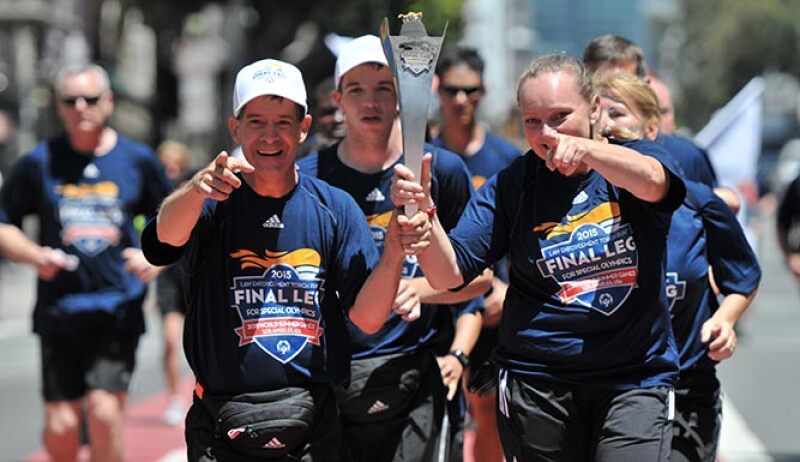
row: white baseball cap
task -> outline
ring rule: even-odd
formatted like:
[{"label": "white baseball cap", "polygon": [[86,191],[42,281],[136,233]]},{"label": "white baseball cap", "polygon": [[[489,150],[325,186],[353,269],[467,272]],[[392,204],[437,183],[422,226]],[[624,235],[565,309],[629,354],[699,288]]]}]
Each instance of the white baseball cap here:
[{"label": "white baseball cap", "polygon": [[366,63],[376,63],[388,66],[388,62],[384,53],[380,39],[376,36],[372,35],[364,35],[353,40],[341,46],[335,67],[334,80],[335,88],[339,88],[340,82],[343,75],[357,66]]},{"label": "white baseball cap", "polygon": [[243,67],[237,74],[233,92],[233,117],[238,117],[240,110],[250,101],[259,96],[270,95],[279,96],[290,100],[301,106],[307,111],[307,98],[305,85],[300,70],[288,63],[272,59],[264,59]]}]

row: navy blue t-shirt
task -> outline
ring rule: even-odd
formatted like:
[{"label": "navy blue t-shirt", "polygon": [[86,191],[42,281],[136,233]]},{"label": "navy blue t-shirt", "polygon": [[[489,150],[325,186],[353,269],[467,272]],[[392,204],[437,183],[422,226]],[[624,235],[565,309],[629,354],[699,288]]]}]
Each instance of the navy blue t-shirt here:
[{"label": "navy blue t-shirt", "polygon": [[18,161],[3,188],[0,204],[0,222],[21,226],[24,216],[37,215],[40,225],[38,240],[40,244],[77,256],[80,262],[75,271],[62,270],[50,281],[38,280],[33,322],[33,330],[40,335],[79,335],[86,331],[108,326],[137,333],[144,332],[142,306],[147,286],[125,269],[122,251],[129,247],[139,247],[139,237],[133,223],[134,216],[141,214],[154,214],[161,201],[172,187],[154,153],[148,147],[120,136],[114,148],[103,156],[79,153],[72,149],[66,138],[62,136],[36,146],[32,152]]},{"label": "navy blue t-shirt", "polygon": [[[478,302],[444,306],[436,305],[423,305],[420,318],[410,323],[393,313],[377,333],[369,335],[350,325],[350,337],[353,344],[353,358],[358,359],[398,353],[410,353],[426,347],[440,354],[447,352],[454,332],[453,317],[449,307],[453,307],[456,316],[479,310],[482,303]],[[312,153],[297,162],[300,171],[317,177],[348,192],[356,201],[366,219],[378,248],[382,251],[386,232],[394,205],[391,201],[390,193],[393,166],[373,174],[364,174],[343,164],[337,155],[338,143],[319,152]],[[455,225],[469,200],[472,192],[469,175],[463,162],[454,153],[426,145],[425,152],[433,152],[432,173],[432,195],[437,205],[439,218],[446,230]],[[408,278],[423,276],[415,256],[406,257],[403,270],[403,277]],[[397,162],[404,161],[402,156]]]},{"label": "navy blue t-shirt", "polygon": [[[484,143],[479,150],[472,155],[461,157],[472,176],[473,188],[477,190],[491,177],[507,166],[522,155],[520,149],[496,135],[487,131],[485,135]],[[442,148],[445,148],[443,138],[438,138],[431,141],[432,145]]]},{"label": "navy blue t-shirt", "polygon": [[722,294],[748,294],[757,288],[761,273],[756,256],[749,245],[735,216],[730,209],[709,187],[699,183],[686,181],[687,195],[683,205],[674,213],[668,241],[667,290],[675,339],[679,351],[681,373],[701,362],[701,367],[713,367],[716,363],[707,357],[707,345],[700,342],[700,331],[703,323],[711,317],[718,307],[717,299],[710,286],[708,275],[709,264],[713,268],[714,278]]},{"label": "navy blue t-shirt", "polygon": [[[604,386],[622,389],[673,384],[678,369],[676,347],[672,336],[666,297],[664,276],[666,241],[672,212],[682,203],[685,193],[682,180],[669,169],[671,186],[666,198],[656,204],[650,204],[611,184],[595,171],[579,176],[567,177],[549,170],[533,152],[529,152],[487,182],[471,201],[458,225],[450,234],[459,267],[467,282],[501,257],[507,256],[510,263],[510,285],[506,297],[494,359],[499,366],[521,375],[558,382]],[[661,146],[647,141],[635,141],[625,145],[669,165],[671,160]]]},{"label": "navy blue t-shirt", "polygon": [[[476,191],[490,178],[521,156],[519,148],[499,137],[487,131],[485,135],[484,143],[478,151],[470,156],[461,156],[471,174],[473,186]],[[502,260],[493,266],[494,275],[503,281],[508,282],[508,276],[505,261]],[[444,147],[443,138],[438,138],[432,141],[434,146]]]},{"label": "navy blue t-shirt", "polygon": [[688,139],[673,135],[660,134],[656,141],[664,146],[666,150],[678,165],[684,178],[688,180],[698,182],[713,188],[717,186],[717,178],[709,159],[707,152]]},{"label": "navy blue t-shirt", "polygon": [[184,344],[188,361],[199,382],[212,393],[223,394],[273,390],[288,386],[330,382],[341,383],[348,380],[350,353],[344,317],[378,259],[378,254],[356,205],[347,194],[314,178],[300,174],[297,188],[282,198],[259,197],[245,181],[224,203],[208,200],[187,244],[182,247],[173,247],[158,241],[154,219],[143,231],[143,248],[148,259],[158,264],[171,264],[182,256],[181,263],[189,278],[188,307],[185,323]]}]

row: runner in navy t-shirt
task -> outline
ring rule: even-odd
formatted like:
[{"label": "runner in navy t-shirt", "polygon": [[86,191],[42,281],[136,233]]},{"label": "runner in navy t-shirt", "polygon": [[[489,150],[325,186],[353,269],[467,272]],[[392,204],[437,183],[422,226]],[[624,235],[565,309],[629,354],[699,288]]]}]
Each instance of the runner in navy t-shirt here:
[{"label": "runner in navy t-shirt", "polygon": [[[144,327],[142,308],[148,282],[158,273],[158,269],[147,263],[139,249],[139,236],[134,227],[134,216],[155,214],[158,204],[172,188],[152,149],[121,136],[105,124],[113,111],[113,97],[106,72],[97,65],[66,67],[56,80],[57,108],[66,133],[37,146],[17,163],[4,186],[0,203],[0,250],[11,259],[36,266],[39,276],[32,326],[41,343],[42,367],[42,392],[45,400],[44,441],[46,449],[55,460],[75,460],[79,447],[79,430],[85,407],[92,454],[99,460],[121,460],[123,407],[135,361],[136,348]],[[27,239],[20,229],[24,218],[32,215],[39,219],[38,244]]]},{"label": "runner in navy t-shirt", "polygon": [[[671,461],[715,461],[717,444],[721,423],[720,387],[716,375],[716,362],[732,356],[736,342],[735,324],[754,297],[761,274],[757,260],[730,208],[707,185],[687,180],[687,194],[684,203],[673,215],[668,242],[667,287],[673,330],[680,357],[680,375],[676,390],[676,414],[672,444]],[[603,110],[602,123],[610,133],[629,139],[657,139],[659,128],[659,113],[656,95],[648,84],[639,78],[624,73],[594,80]],[[709,265],[713,270],[713,277],[723,298],[720,303],[711,287]]]},{"label": "runner in navy t-shirt", "polygon": [[156,220],[149,223],[142,236],[147,257],[157,264],[168,264],[180,259],[190,281],[184,341],[187,358],[197,379],[196,399],[185,421],[189,460],[225,460],[270,460],[274,457],[289,457],[293,460],[339,461],[340,430],[331,385],[348,382],[350,351],[347,322],[370,334],[382,327],[394,300],[405,254],[412,253],[426,231],[427,217],[423,211],[411,219],[390,217],[384,254],[379,258],[368,229],[355,203],[346,193],[295,170],[296,149],[306,136],[312,120],[306,113],[306,94],[301,74],[294,66],[275,60],[261,60],[243,68],[237,76],[233,97],[234,112],[227,122],[234,141],[242,146],[244,158],[231,158],[224,152],[166,199]]},{"label": "runner in navy t-shirt", "polygon": [[[594,139],[600,108],[587,72],[580,61],[560,53],[535,59],[520,79],[518,97],[524,131],[532,150],[495,176],[479,190],[448,239],[434,216],[431,245],[418,259],[434,287],[458,287],[505,255],[510,262],[510,282],[502,317],[495,362],[500,368],[498,394],[498,424],[506,460],[630,460],[667,461],[671,436],[669,401],[678,370],[676,346],[672,337],[665,291],[664,262],[670,216],[684,198],[683,182],[670,167],[665,151],[655,143],[637,142],[622,146]],[[408,181],[409,171],[398,166],[391,196],[400,204],[417,203],[423,208],[432,206],[427,189]],[[421,183],[426,185],[427,159]]]}]

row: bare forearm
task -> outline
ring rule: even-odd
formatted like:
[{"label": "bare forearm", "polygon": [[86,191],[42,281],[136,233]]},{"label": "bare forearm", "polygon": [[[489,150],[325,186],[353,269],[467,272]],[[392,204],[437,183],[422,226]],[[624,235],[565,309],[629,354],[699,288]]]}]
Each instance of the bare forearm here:
[{"label": "bare forearm", "polygon": [[369,334],[377,332],[386,320],[391,310],[397,291],[403,264],[403,254],[391,249],[387,246],[382,255],[380,260],[369,276],[359,292],[353,305],[349,311],[350,320],[363,331]]},{"label": "bare forearm", "polygon": [[30,240],[20,229],[13,225],[5,224],[0,224],[0,252],[9,259],[15,262],[28,264],[36,266],[39,262],[44,249],[36,243]]},{"label": "bare forearm", "polygon": [[204,198],[193,187],[191,181],[181,186],[166,198],[159,211],[157,219],[157,234],[159,241],[175,246],[182,246],[189,240],[192,230],[196,224],[202,209]]},{"label": "bare forearm", "polygon": [[750,305],[756,294],[756,290],[751,293],[746,295],[740,294],[730,294],[724,297],[722,302],[712,317],[712,319],[716,319],[720,321],[735,325]]},{"label": "bare forearm", "polygon": [[422,303],[435,304],[450,304],[464,302],[485,294],[491,287],[493,274],[491,270],[487,269],[480,276],[476,278],[463,288],[457,291],[452,291],[444,289],[437,289],[433,288],[425,277],[414,278],[409,282],[414,285],[416,291]]},{"label": "bare forearm", "polygon": [[431,222],[432,226],[430,244],[429,248],[419,255],[418,259],[424,273],[431,287],[438,289],[445,290],[463,285],[463,277],[460,270],[457,265],[455,253],[451,243],[446,233],[439,222],[438,217],[434,217]]},{"label": "bare forearm", "polygon": [[653,157],[647,156],[625,147],[587,139],[583,140],[588,144],[589,152],[585,159],[586,164],[597,171],[612,184],[628,191],[639,199],[653,203],[662,200],[666,195],[669,189],[669,177],[661,163]]},{"label": "bare forearm", "polygon": [[474,313],[467,313],[462,315],[457,318],[454,338],[451,344],[451,350],[462,350],[465,354],[469,355],[474,347],[480,335],[482,327],[482,316],[479,311]]}]

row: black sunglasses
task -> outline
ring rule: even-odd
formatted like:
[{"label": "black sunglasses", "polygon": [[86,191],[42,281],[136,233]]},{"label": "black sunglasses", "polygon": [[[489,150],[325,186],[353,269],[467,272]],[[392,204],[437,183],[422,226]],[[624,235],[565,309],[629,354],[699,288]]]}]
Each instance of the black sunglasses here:
[{"label": "black sunglasses", "polygon": [[484,88],[482,86],[464,87],[444,85],[440,85],[439,88],[442,92],[452,97],[456,96],[458,93],[463,91],[467,97],[471,97],[475,95]]},{"label": "black sunglasses", "polygon": [[66,105],[74,107],[81,98],[88,106],[93,106],[97,104],[101,97],[100,95],[96,96],[68,96],[62,97],[62,102]]}]

